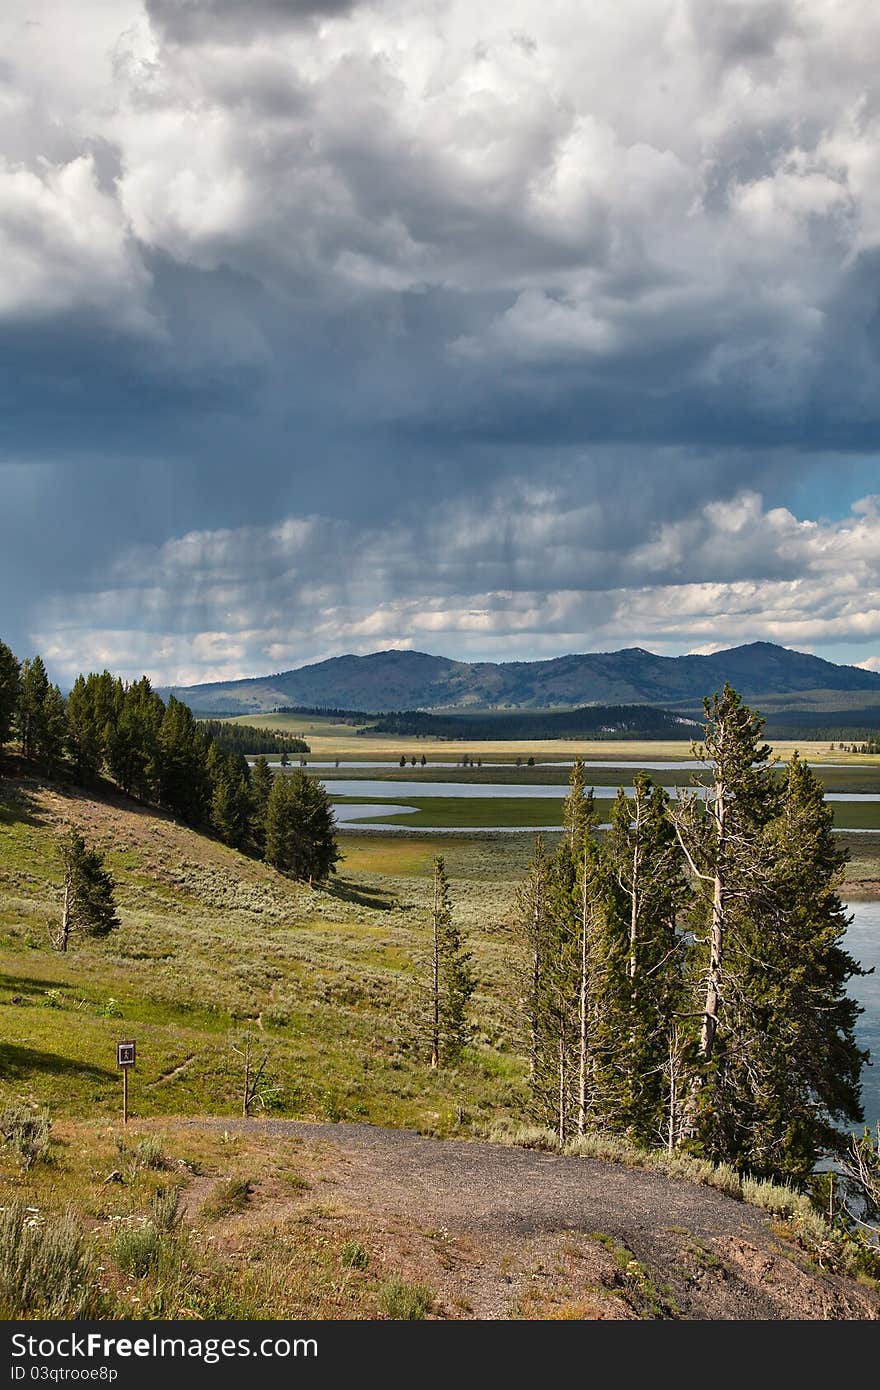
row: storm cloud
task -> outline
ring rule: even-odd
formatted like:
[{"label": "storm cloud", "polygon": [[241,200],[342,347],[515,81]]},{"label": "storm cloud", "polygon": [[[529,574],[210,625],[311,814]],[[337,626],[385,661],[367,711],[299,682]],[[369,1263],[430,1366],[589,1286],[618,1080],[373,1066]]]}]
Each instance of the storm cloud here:
[{"label": "storm cloud", "polygon": [[60,675],[96,663],[178,680],[256,673],[339,652],[406,643],[455,655],[524,657],[635,641],[664,650],[764,636],[867,662],[877,657],[877,573],[867,552],[878,541],[872,466],[880,416],[880,114],[874,73],[880,15],[866,0],[831,6],[819,0],[638,0],[619,8],[536,2],[344,0],[116,0],[35,0],[26,13],[0,16],[2,143],[0,166],[0,346],[3,357],[1,628],[20,651],[42,645]]}]

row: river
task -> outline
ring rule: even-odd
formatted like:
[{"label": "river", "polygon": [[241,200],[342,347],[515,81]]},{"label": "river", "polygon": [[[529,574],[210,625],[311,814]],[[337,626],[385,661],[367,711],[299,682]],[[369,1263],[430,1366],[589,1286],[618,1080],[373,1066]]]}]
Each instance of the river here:
[{"label": "river", "polygon": [[857,1023],[857,1034],[860,1045],[870,1050],[876,1064],[863,1069],[863,1099],[866,1122],[872,1125],[880,1124],[880,900],[855,901],[848,905],[854,919],[847,932],[846,947],[864,969],[874,968],[874,973],[850,980],[848,993],[862,1005],[864,1012]]},{"label": "river", "polygon": [[[549,798],[561,801],[568,795],[568,788],[563,784],[486,783],[446,782],[420,782],[416,777],[390,781],[375,779],[334,779],[324,784],[331,797],[365,797],[371,799],[398,799],[407,794],[418,798],[453,797],[486,799],[501,798]],[[880,793],[826,793],[825,799],[830,802],[873,803],[880,802]],[[597,786],[592,789],[597,800],[615,800],[619,788],[611,786]],[[623,788],[628,796],[634,795],[634,789],[630,786]],[[672,787],[667,789],[672,797],[676,796],[679,789]],[[704,789],[697,789],[699,795]]]}]

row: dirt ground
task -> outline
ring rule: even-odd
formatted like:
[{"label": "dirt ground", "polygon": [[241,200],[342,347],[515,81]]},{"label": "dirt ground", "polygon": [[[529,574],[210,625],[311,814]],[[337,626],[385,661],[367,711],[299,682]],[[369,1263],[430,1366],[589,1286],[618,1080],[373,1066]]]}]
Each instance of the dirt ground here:
[{"label": "dirt ground", "polygon": [[[781,1237],[766,1214],[705,1187],[608,1163],[486,1143],[428,1139],[413,1132],[355,1124],[219,1120],[192,1124],[299,1141],[328,1221],[343,1219],[371,1251],[372,1258],[436,1289],[440,1316],[488,1319],[515,1317],[563,1318],[812,1319],[880,1319],[880,1296],[855,1281],[821,1271]],[[254,1210],[239,1219],[244,1237],[247,1222],[277,1220],[295,1199],[270,1187],[256,1193]]]}]

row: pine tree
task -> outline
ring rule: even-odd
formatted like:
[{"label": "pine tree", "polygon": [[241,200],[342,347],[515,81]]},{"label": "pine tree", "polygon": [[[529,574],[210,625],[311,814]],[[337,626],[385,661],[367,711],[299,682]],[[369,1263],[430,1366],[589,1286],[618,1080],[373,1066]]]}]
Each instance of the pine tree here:
[{"label": "pine tree", "polygon": [[79,674],[71,690],[67,704],[66,746],[72,762],[75,778],[82,783],[90,783],[96,780],[102,763],[104,742],[104,731],[99,719],[94,698],[94,686],[90,687],[83,676]]},{"label": "pine tree", "polygon": [[249,783],[249,773],[246,761],[241,754],[224,754],[213,741],[209,746],[206,765],[212,788],[211,795],[210,820],[212,828],[222,841],[234,848],[242,848],[247,842],[250,828],[251,802]]},{"label": "pine tree", "polygon": [[340,855],[335,839],[332,807],[324,787],[299,769],[290,774],[275,777],[268,799],[265,820],[265,857],[273,866],[297,879],[312,882],[326,879],[333,871]]},{"label": "pine tree", "polygon": [[842,946],[849,920],[837,892],[847,858],[833,837],[833,812],[824,799],[824,787],[795,753],[786,772],[778,815],[766,826],[767,856],[771,869],[768,898],[759,912],[741,914],[730,954],[726,1029],[730,1035],[724,1057],[724,1105],[711,1131],[716,1143],[723,1142],[726,1160],[760,1175],[801,1183],[812,1173],[819,1159],[844,1151],[851,1123],[861,1120],[860,1071],[866,1056],[858,1048],[854,1033],[859,1006],[845,994],[849,978],[864,973]]},{"label": "pine tree", "polygon": [[0,641],[0,746],[7,742],[11,736],[16,710],[19,704],[20,680],[20,665],[10,648]]},{"label": "pine tree", "polygon": [[577,1133],[582,1136],[589,1126],[604,1129],[619,1129],[624,1087],[620,1063],[621,1041],[626,1035],[628,996],[626,986],[627,935],[607,850],[590,837],[586,837],[577,867],[574,894],[577,917],[577,1007],[576,1034],[577,1072],[573,1111]]},{"label": "pine tree", "polygon": [[208,745],[189,708],[170,694],[159,731],[157,756],[158,766],[158,793],[160,804],[190,824],[204,823],[209,817],[210,788],[206,765]]},{"label": "pine tree", "polygon": [[598,819],[595,804],[594,791],[592,787],[587,788],[585,771],[581,758],[575,758],[569,778],[569,791],[563,805],[563,822],[569,847],[572,853],[577,857],[585,840],[597,823]]},{"label": "pine tree", "polygon": [[273,776],[267,760],[264,756],[260,755],[255,760],[251,768],[250,785],[250,840],[258,854],[262,855],[265,851],[266,833],[266,810],[273,783]]},{"label": "pine tree", "polygon": [[119,682],[114,692],[114,717],[107,741],[106,755],[111,775],[125,793],[146,801],[158,800],[160,796],[160,734],[165,714],[165,705],[153,690],[147,676],[125,688]]},{"label": "pine tree", "polygon": [[293,774],[295,813],[300,817],[303,829],[304,845],[304,855],[300,871],[297,875],[307,880],[311,886],[315,882],[323,882],[332,875],[340,856],[335,834],[335,819],[329,795],[320,781],[303,773]]},{"label": "pine tree", "polygon": [[432,889],[431,1016],[431,1067],[436,1068],[443,1064],[454,1065],[459,1059],[468,1035],[468,1010],[475,983],[471,968],[471,954],[465,947],[461,933],[454,920],[449,885],[443,858],[438,856],[434,861]]},{"label": "pine tree", "polygon": [[38,655],[22,662],[17,713],[17,730],[24,756],[38,758],[49,768],[62,757],[65,732],[64,701],[57,686],[51,686],[42,658]]},{"label": "pine tree", "polygon": [[72,932],[93,936],[104,936],[119,925],[115,902],[113,879],[104,866],[103,856],[95,849],[88,848],[82,836],[77,831],[73,831],[61,842],[60,851],[64,868],[64,893],[61,925],[55,943],[59,950],[66,952]]},{"label": "pine tree", "polygon": [[[678,920],[690,896],[684,873],[684,858],[669,815],[669,796],[643,771],[635,776],[632,799],[620,789],[612,813],[607,845],[621,899],[626,939],[625,973],[628,998],[623,1029],[627,1044],[618,1049],[618,1067],[622,1082],[620,1110],[615,1120],[630,1136],[649,1144],[664,1136],[669,1144],[670,1093],[680,1082],[680,1066],[670,1070],[670,1057],[677,1059],[682,1037],[677,1016],[685,1011],[683,965],[686,948],[685,935],[678,930]],[[677,1114],[677,1098],[672,1096],[672,1112]],[[677,1138],[673,1122],[673,1144]]]},{"label": "pine tree", "polygon": [[293,822],[290,776],[282,774],[274,778],[267,801],[264,826],[265,860],[281,872],[289,872],[295,861],[295,841],[296,829]]},{"label": "pine tree", "polygon": [[544,1121],[556,1129],[560,1144],[565,1142],[573,1127],[573,1096],[577,1068],[578,1006],[580,992],[582,959],[579,949],[578,859],[568,838],[560,842],[553,860],[550,895],[549,930],[543,975],[541,1012],[544,1023],[544,1042],[535,1098],[544,1097]]},{"label": "pine tree", "polygon": [[704,701],[706,724],[704,743],[693,747],[694,757],[711,764],[713,783],[704,800],[694,796],[682,796],[676,809],[675,822],[678,837],[695,880],[711,893],[707,927],[701,943],[705,956],[703,969],[704,1003],[699,1042],[699,1060],[706,1067],[713,1059],[723,997],[727,931],[732,919],[760,897],[762,880],[768,871],[766,851],[761,848],[761,831],[774,814],[779,800],[768,746],[759,742],[764,721],[743,704],[740,695],[726,683],[721,694]]},{"label": "pine tree", "polygon": [[532,945],[532,967],[538,967],[529,999],[532,1046],[530,1073],[532,1103],[537,1119],[556,1129],[562,1143],[585,1112],[588,1065],[586,1032],[589,954],[584,952],[585,882],[579,881],[579,872],[597,817],[592,788],[587,789],[582,761],[576,758],[570,774],[569,791],[563,810],[565,833],[549,865],[532,863],[539,873],[542,904],[541,937],[536,958]]},{"label": "pine tree", "polygon": [[543,1026],[542,1009],[545,967],[549,943],[552,862],[542,835],[538,835],[525,877],[517,891],[517,914],[515,928],[518,939],[524,949],[526,964],[524,968],[521,993],[527,1022],[529,1057],[529,1080],[534,1088],[538,1076]]},{"label": "pine tree", "polygon": [[36,755],[51,775],[63,760],[67,731],[67,721],[66,702],[58,686],[54,684],[48,687],[43,701],[42,712],[36,738]]}]

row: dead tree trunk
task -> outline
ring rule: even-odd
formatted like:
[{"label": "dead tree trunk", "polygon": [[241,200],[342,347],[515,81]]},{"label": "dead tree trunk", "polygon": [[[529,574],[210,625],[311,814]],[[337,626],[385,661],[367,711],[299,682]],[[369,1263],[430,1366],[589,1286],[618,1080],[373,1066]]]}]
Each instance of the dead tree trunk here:
[{"label": "dead tree trunk", "polygon": [[581,901],[581,948],[579,1002],[579,1059],[578,1082],[578,1114],[577,1127],[579,1135],[584,1135],[586,1128],[587,1098],[588,1032],[587,1014],[588,988],[588,931],[591,913],[587,875],[585,871],[582,876]]},{"label": "dead tree trunk", "polygon": [[435,870],[433,890],[433,900],[432,919],[433,929],[432,952],[432,1029],[431,1068],[436,1069],[439,1065],[440,1037],[440,992],[439,975],[440,953],[439,930],[439,880]]},{"label": "dead tree trunk", "polygon": [[71,875],[68,871],[65,878],[61,927],[57,939],[57,949],[65,953],[68,946],[71,928],[73,903],[72,902],[73,892]]},{"label": "dead tree trunk", "polygon": [[538,1000],[541,981],[540,921],[540,905],[536,895],[534,910],[534,943],[532,966],[532,1003],[530,1025],[530,1053],[529,1080],[533,1082],[537,1074],[539,1045]]},{"label": "dead tree trunk", "polygon": [[639,914],[640,904],[641,842],[641,798],[637,796],[635,808],[635,831],[632,862],[632,877],[630,895],[630,930],[628,972],[629,980],[635,980],[637,969]]},{"label": "dead tree trunk", "polygon": [[566,1047],[565,1036],[561,1029],[558,1044],[558,1081],[559,1085],[558,1108],[558,1135],[560,1146],[564,1145],[566,1138],[566,1098],[567,1080]]},{"label": "dead tree trunk", "polygon": [[713,896],[705,1004],[700,1036],[699,1055],[703,1062],[711,1061],[717,1031],[724,955],[725,901],[724,866],[726,827],[725,787],[722,780],[715,785],[715,801],[710,813],[715,821],[715,847],[713,881]]}]

